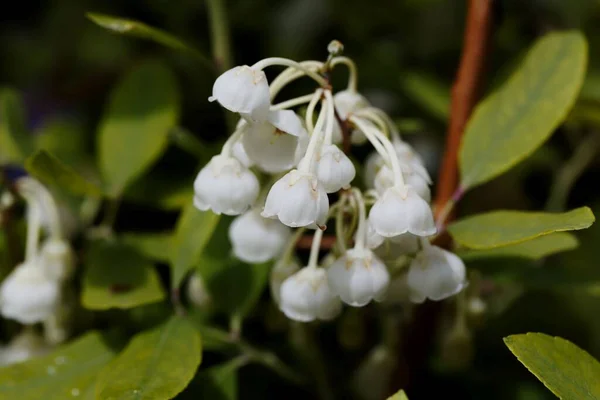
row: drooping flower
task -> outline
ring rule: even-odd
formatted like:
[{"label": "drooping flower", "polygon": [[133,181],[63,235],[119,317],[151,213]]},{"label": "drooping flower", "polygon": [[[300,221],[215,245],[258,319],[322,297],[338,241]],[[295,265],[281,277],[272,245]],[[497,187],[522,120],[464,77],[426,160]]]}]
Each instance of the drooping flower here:
[{"label": "drooping flower", "polygon": [[378,234],[384,237],[394,237],[408,232],[418,236],[430,236],[436,233],[436,228],[431,209],[428,203],[418,195],[410,185],[406,185],[405,187],[393,186],[387,189],[370,210],[369,217],[373,230]]},{"label": "drooping flower", "polygon": [[280,295],[280,309],[288,318],[302,322],[309,322],[316,319],[325,320],[329,320],[338,315],[341,311],[341,303],[339,299],[330,289],[327,280],[326,274],[324,269],[315,267],[305,267],[284,281],[281,286]]},{"label": "drooping flower", "polygon": [[335,145],[324,145],[318,156],[317,163],[317,178],[322,184],[327,193],[333,193],[338,191],[343,188],[346,190],[354,179],[356,172],[354,165],[346,155]]},{"label": "drooping flower", "polygon": [[277,261],[271,271],[269,283],[270,283],[270,290],[272,297],[276,304],[280,304],[281,294],[281,287],[284,281],[288,278],[296,273],[300,269],[300,265],[297,260],[294,259],[290,260],[281,260]]},{"label": "drooping flower", "polygon": [[[405,182],[413,188],[417,194],[427,202],[431,201],[431,194],[429,186],[423,177],[415,173],[407,173],[403,170],[402,172]],[[381,195],[389,188],[394,185],[394,176],[392,171],[389,167],[384,165],[379,170],[375,178],[374,183],[375,190]]]},{"label": "drooping flower", "polygon": [[259,184],[255,175],[241,164],[237,159],[223,155],[216,155],[198,174],[194,183],[194,203],[197,208],[203,211],[210,209],[216,214],[237,215],[243,213],[256,201],[259,191]]},{"label": "drooping flower", "polygon": [[261,215],[268,218],[277,218],[284,224],[291,227],[306,227],[313,228],[325,226],[329,207],[329,201],[325,190],[314,174],[308,172],[304,172],[294,169],[277,181],[271,188],[268,194],[263,211]]},{"label": "drooping flower", "polygon": [[270,99],[269,86],[265,73],[261,70],[257,70],[245,65],[241,66],[237,66],[221,74],[216,80],[213,86],[213,95],[209,97],[209,101],[217,101],[225,108],[233,112],[240,113],[241,116],[251,121],[265,121],[268,115],[270,106]]},{"label": "drooping flower", "polygon": [[410,266],[407,277],[407,282],[409,289],[409,297],[412,302],[417,303],[421,303],[428,298],[435,301],[442,300],[459,292],[467,285],[466,278],[466,272],[464,264],[460,258],[454,254],[439,247],[427,244],[423,248],[417,255]]},{"label": "drooping flower", "polygon": [[349,250],[339,259],[330,266],[327,270],[328,281],[332,291],[340,296],[341,300],[347,304],[356,307],[361,307],[367,304],[372,300],[380,301],[384,298],[390,279],[389,273],[385,265],[369,249],[354,248]]},{"label": "drooping flower", "polygon": [[[333,97],[336,110],[342,120],[346,120],[353,114],[362,109],[369,107],[371,105],[366,98],[358,93],[350,90],[343,90],[336,93]],[[367,139],[365,135],[359,130],[355,129],[351,135],[351,143],[359,145],[365,143]],[[342,134],[341,129],[337,123],[334,126],[333,139],[334,137],[334,143],[339,143],[342,139]],[[365,122],[372,125],[367,121]]]},{"label": "drooping flower", "polygon": [[229,238],[231,242],[235,256],[241,260],[250,263],[261,263],[272,259],[281,253],[290,235],[290,229],[277,220],[267,219],[261,216],[259,209],[252,209],[234,219],[229,228]]},{"label": "drooping flower", "polygon": [[49,237],[42,245],[40,252],[40,260],[43,264],[46,274],[52,279],[63,281],[70,277],[74,269],[74,256],[73,251],[69,243],[57,237]]}]

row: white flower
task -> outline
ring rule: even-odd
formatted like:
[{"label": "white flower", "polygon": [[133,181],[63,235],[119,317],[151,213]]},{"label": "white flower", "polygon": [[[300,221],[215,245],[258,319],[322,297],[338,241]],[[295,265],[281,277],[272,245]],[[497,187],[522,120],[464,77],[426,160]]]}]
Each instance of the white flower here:
[{"label": "white flower", "polygon": [[271,188],[268,194],[262,214],[263,217],[271,218],[276,217],[284,224],[291,227],[321,227],[325,225],[329,207],[329,201],[326,192],[314,174],[304,172],[294,169],[277,181]]},{"label": "white flower", "polygon": [[437,301],[447,298],[461,291],[466,285],[466,272],[464,264],[460,258],[452,253],[432,245],[426,245],[411,263],[407,277],[407,282],[409,289],[409,296],[411,301],[415,303],[421,303],[427,298]]},{"label": "white flower", "polygon": [[229,238],[231,242],[235,256],[241,260],[250,263],[261,263],[269,260],[279,255],[285,246],[290,235],[290,229],[279,222],[279,221],[262,217],[258,209],[252,209],[234,219],[229,228]]},{"label": "white flower", "polygon": [[269,85],[265,73],[261,70],[256,70],[246,65],[235,67],[221,74],[216,80],[213,86],[213,95],[209,97],[209,101],[218,101],[222,106],[231,111],[240,113],[244,117],[253,121],[264,121],[269,113],[270,101]]},{"label": "white flower", "polygon": [[[365,97],[355,92],[348,90],[338,91],[334,96],[334,103],[339,116],[342,120],[346,120],[354,113],[362,109],[370,106],[370,104]],[[367,138],[360,130],[354,130],[351,135],[351,142],[358,145],[366,142]],[[338,143],[342,141],[342,134],[341,129],[337,123],[334,126],[333,139],[334,143]],[[369,121],[365,121],[366,124],[372,125]]]},{"label": "white flower", "polygon": [[[415,173],[406,173],[405,170],[401,170],[406,184],[410,185],[414,189],[417,194],[427,202],[430,202],[431,198],[431,194],[429,186],[423,177]],[[392,171],[388,166],[384,165],[379,170],[375,178],[374,183],[375,190],[381,195],[389,188],[394,185],[394,176]]]},{"label": "white flower", "polygon": [[205,307],[211,302],[211,297],[206,287],[203,278],[198,272],[194,272],[190,278],[187,288],[187,294],[188,298],[192,304],[200,308]]},{"label": "white flower", "polygon": [[43,321],[55,312],[58,305],[60,294],[58,281],[51,279],[46,275],[42,265],[34,262],[26,262],[19,265],[5,278],[0,288],[0,311],[3,316],[7,318],[16,320],[24,324],[31,324]]},{"label": "white flower", "polygon": [[249,158],[247,153],[242,143],[242,139],[240,137],[240,139],[236,141],[232,148],[232,151],[233,155],[244,167],[249,168],[253,166],[254,165],[253,161]]},{"label": "white flower", "polygon": [[271,271],[270,276],[270,289],[272,297],[276,304],[280,304],[280,299],[281,287],[284,281],[288,278],[296,273],[300,269],[300,265],[296,259],[287,261],[285,260],[278,260],[275,264]]},{"label": "white flower", "polygon": [[339,314],[341,310],[341,303],[337,296],[331,291],[328,285],[325,269],[313,267],[305,267],[285,280],[281,286],[280,295],[280,309],[288,318],[302,322],[308,322],[316,319],[325,320],[330,320]]},{"label": "white flower", "polygon": [[366,249],[353,248],[349,250],[339,259],[330,266],[327,271],[327,275],[330,288],[335,293],[340,296],[342,301],[354,307],[361,307],[367,304],[372,300],[380,301],[384,298],[390,279],[389,273],[385,265],[370,250]]},{"label": "white flower", "polygon": [[409,232],[418,236],[430,236],[436,233],[436,229],[431,210],[429,204],[418,195],[409,184],[404,187],[394,186],[387,189],[381,197],[376,201],[369,214],[369,219],[375,232],[384,237],[391,237],[400,235]]},{"label": "white flower", "polygon": [[306,150],[308,142],[308,135],[300,119],[295,112],[288,110],[270,111],[267,121],[246,124],[242,127],[243,131],[242,143],[248,158],[264,171],[272,173],[282,172],[288,170],[296,165]]},{"label": "white flower", "polygon": [[61,239],[50,237],[41,245],[40,258],[47,276],[58,281],[63,281],[72,275],[74,268],[74,256],[73,251],[69,243]]},{"label": "white flower", "polygon": [[[393,144],[404,176],[407,181],[411,179],[410,177],[414,174],[423,179],[427,184],[431,184],[431,179],[429,174],[424,166],[421,158],[407,143],[400,140],[394,140]],[[376,176],[385,165],[385,162],[379,153],[375,152],[369,155],[365,163],[365,170],[364,175],[365,183],[368,188],[374,187]]]},{"label": "white flower", "polygon": [[320,150],[317,166],[317,175],[318,179],[322,184],[327,193],[333,193],[338,191],[343,188],[348,188],[356,175],[355,167],[348,157],[335,145],[326,145]]},{"label": "white flower", "polygon": [[382,245],[385,239],[385,238],[377,233],[374,229],[369,219],[367,219],[367,226],[368,224],[366,235],[366,244],[367,248],[371,249],[375,249]]},{"label": "white flower", "polygon": [[247,210],[257,199],[259,191],[259,184],[255,175],[241,164],[237,159],[217,154],[198,174],[194,183],[194,206],[203,211],[210,209],[216,214],[237,215]]},{"label": "white flower", "polygon": [[26,361],[33,358],[44,355],[50,351],[51,347],[47,345],[43,338],[31,329],[25,329],[24,331],[13,338],[6,346],[0,347],[0,366],[6,366]]}]

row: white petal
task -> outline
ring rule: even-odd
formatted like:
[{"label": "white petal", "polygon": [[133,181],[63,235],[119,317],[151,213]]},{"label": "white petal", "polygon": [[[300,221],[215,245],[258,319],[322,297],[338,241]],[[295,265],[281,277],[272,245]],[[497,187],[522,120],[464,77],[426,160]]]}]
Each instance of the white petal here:
[{"label": "white petal", "polygon": [[268,121],[273,125],[280,131],[293,136],[299,137],[309,135],[303,125],[302,121],[294,111],[288,110],[276,110],[274,111],[270,111]]},{"label": "white petal", "polygon": [[270,273],[270,281],[269,279],[271,295],[276,304],[280,304],[281,295],[280,294],[282,285],[285,280],[294,274],[300,269],[300,263],[294,259],[289,261],[285,260],[280,260],[276,262]]},{"label": "white petal", "polygon": [[317,174],[318,180],[322,183],[324,188],[327,193],[333,193],[338,191],[343,188],[348,188],[356,175],[356,171],[354,166],[348,157],[335,145],[325,145],[321,150],[317,165]]},{"label": "white petal", "polygon": [[291,168],[296,164],[296,153],[299,142],[299,137],[287,134],[279,130],[269,122],[260,122],[258,123],[252,123],[245,126],[245,131],[242,138],[242,143],[248,157],[258,166],[265,171],[273,173],[282,172]]},{"label": "white petal", "polygon": [[336,109],[338,113],[342,119],[346,119],[353,113],[359,110],[370,106],[370,105],[367,99],[361,95],[355,92],[348,90],[338,91],[334,96],[334,102]]},{"label": "white petal", "polygon": [[236,141],[232,149],[233,156],[245,167],[248,168],[252,167],[254,164],[253,162],[248,156],[242,142],[242,138],[241,140]]},{"label": "white petal", "polygon": [[365,186],[369,189],[375,187],[375,180],[377,175],[380,170],[385,164],[384,159],[376,152],[372,152],[367,158],[365,163],[364,172],[364,180]]},{"label": "white petal", "polygon": [[270,96],[268,82],[266,76],[263,71],[255,70],[248,66],[244,65],[235,67],[225,72],[217,78],[213,86],[213,96],[209,98],[209,101],[217,100],[222,106],[231,111],[239,113],[253,121],[263,121],[267,119],[270,105]]}]

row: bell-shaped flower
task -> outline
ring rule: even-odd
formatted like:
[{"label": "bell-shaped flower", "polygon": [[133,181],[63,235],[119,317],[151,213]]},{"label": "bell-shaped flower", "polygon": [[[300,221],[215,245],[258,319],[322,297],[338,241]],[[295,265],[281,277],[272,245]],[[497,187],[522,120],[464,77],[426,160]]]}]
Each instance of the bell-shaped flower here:
[{"label": "bell-shaped flower", "polygon": [[385,297],[386,291],[390,281],[390,275],[385,265],[370,250],[362,248],[354,248],[349,250],[340,258],[327,269],[327,275],[330,288],[335,294],[339,295],[342,301],[354,307],[361,307],[367,304],[372,300],[380,301]]},{"label": "bell-shaped flower", "polygon": [[409,184],[403,187],[397,186],[393,186],[385,190],[383,194],[375,203],[371,209],[369,215],[370,222],[375,232],[384,237],[394,237],[408,232],[418,236],[430,236],[436,233],[436,228],[430,206],[424,199],[423,200]]},{"label": "bell-shaped flower", "polygon": [[284,260],[282,259],[277,261],[271,271],[270,276],[269,285],[270,283],[270,290],[272,297],[276,304],[280,305],[281,294],[281,287],[284,281],[288,278],[296,273],[300,269],[300,265],[296,259],[288,260]]},{"label": "bell-shaped flower", "polygon": [[467,285],[465,265],[459,257],[454,254],[439,247],[427,244],[417,255],[410,265],[407,277],[407,282],[409,289],[409,297],[412,302],[417,303],[421,303],[428,298],[435,301],[442,300],[459,292]]},{"label": "bell-shaped flower", "polygon": [[63,281],[67,279],[72,275],[75,265],[75,260],[73,251],[69,243],[61,239],[53,237],[49,237],[42,245],[40,253],[40,260],[43,264],[46,274],[52,279]]},{"label": "bell-shaped flower", "polygon": [[203,211],[210,209],[216,214],[237,215],[243,213],[256,201],[259,193],[259,183],[255,175],[235,158],[217,154],[198,174],[194,183],[194,206]]},{"label": "bell-shaped flower", "polygon": [[[404,170],[402,171],[405,182],[412,187],[417,194],[427,202],[430,202],[431,198],[431,192],[428,183],[419,175],[415,173],[406,173]],[[394,176],[392,171],[388,166],[384,165],[379,170],[375,178],[374,183],[375,190],[381,195],[389,188],[394,185]]]},{"label": "bell-shaped flower", "polygon": [[249,168],[253,166],[254,165],[253,161],[249,158],[247,153],[244,147],[241,139],[237,141],[236,141],[232,148],[233,157],[237,159],[244,167]]},{"label": "bell-shaped flower", "polygon": [[[398,157],[399,162],[406,181],[413,179],[411,175],[415,174],[424,180],[426,184],[431,184],[431,178],[420,157],[407,143],[400,140],[394,140],[393,143],[395,151]],[[378,152],[373,152],[366,159],[364,171],[364,178],[366,186],[369,188],[375,187],[375,180],[377,175],[385,165],[385,161]]]},{"label": "bell-shaped flower", "polygon": [[269,112],[268,119],[262,122],[244,124],[243,131],[242,144],[249,159],[264,171],[271,173],[283,172],[295,166],[303,155],[308,144],[308,135],[299,117],[292,110],[278,110]]},{"label": "bell-shaped flower", "polygon": [[224,107],[230,111],[240,113],[240,115],[252,121],[264,121],[268,116],[270,105],[270,95],[268,82],[265,73],[261,70],[256,70],[246,65],[235,67],[221,74],[216,80],[213,86],[213,95],[209,97],[209,101],[217,101]]},{"label": "bell-shaped flower", "polygon": [[25,329],[23,332],[17,335],[5,346],[0,347],[0,367],[23,362],[36,357],[45,355],[52,349],[41,336],[31,329]]},{"label": "bell-shaped flower", "polygon": [[25,324],[31,324],[43,321],[54,313],[59,303],[60,295],[60,289],[59,282],[47,276],[43,267],[38,261],[34,262],[30,261],[18,265],[5,279],[0,287],[0,313],[6,318],[13,319]]},{"label": "bell-shaped flower", "polygon": [[285,280],[281,286],[280,293],[280,309],[290,319],[302,322],[309,322],[316,319],[325,320],[330,320],[337,316],[341,311],[341,303],[338,297],[331,291],[329,287],[325,270],[323,268],[311,267],[305,267]]},{"label": "bell-shaped flower", "polygon": [[317,177],[327,193],[333,193],[338,191],[343,188],[348,189],[356,174],[355,167],[348,157],[335,145],[324,145],[320,151],[317,160]]},{"label": "bell-shaped flower", "polygon": [[281,253],[285,246],[290,236],[290,229],[277,220],[269,219],[262,217],[259,209],[252,209],[234,219],[229,228],[229,238],[231,242],[235,256],[241,260],[250,263],[261,263],[272,259]]},{"label": "bell-shaped flower", "polygon": [[[371,105],[365,97],[355,92],[348,90],[344,90],[336,93],[333,97],[336,110],[342,120],[346,120],[354,113]],[[351,135],[351,143],[359,145],[365,143],[367,138],[360,130],[354,129]],[[334,143],[340,143],[342,140],[342,134],[341,129],[337,123],[334,125],[333,140]],[[364,122],[367,124],[372,125],[369,120]]]},{"label": "bell-shaped flower", "polygon": [[325,190],[314,174],[294,169],[278,180],[271,188],[267,196],[262,216],[268,218],[277,218],[284,224],[291,227],[307,227],[311,228],[322,227],[325,225],[329,208],[329,201]]}]

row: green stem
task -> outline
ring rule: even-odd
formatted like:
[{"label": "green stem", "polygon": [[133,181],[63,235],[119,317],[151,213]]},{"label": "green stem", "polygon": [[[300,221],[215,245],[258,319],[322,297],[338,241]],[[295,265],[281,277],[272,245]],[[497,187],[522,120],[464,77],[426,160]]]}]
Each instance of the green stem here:
[{"label": "green stem", "polygon": [[206,3],[209,15],[209,21],[211,36],[213,60],[216,65],[218,71],[222,72],[231,68],[232,66],[232,60],[230,46],[229,24],[227,18],[225,9],[224,0],[207,0]]},{"label": "green stem", "polygon": [[112,198],[114,199],[109,199],[106,208],[104,216],[100,226],[111,231],[112,231],[118,212],[120,204],[120,198]]},{"label": "green stem", "polygon": [[209,160],[215,153],[212,144],[204,143],[185,128],[178,126],[170,130],[169,137],[171,142],[181,149],[204,162]]}]

